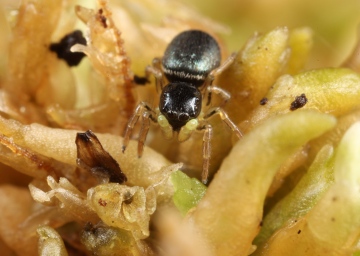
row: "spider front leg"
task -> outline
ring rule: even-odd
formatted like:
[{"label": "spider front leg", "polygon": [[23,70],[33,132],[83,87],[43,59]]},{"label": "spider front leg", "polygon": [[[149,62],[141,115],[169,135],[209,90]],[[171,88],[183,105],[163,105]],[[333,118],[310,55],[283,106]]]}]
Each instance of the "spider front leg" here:
[{"label": "spider front leg", "polygon": [[[202,181],[205,185],[206,184],[208,180],[208,174],[209,166],[211,155],[211,140],[213,136],[213,129],[211,125],[207,124],[199,127],[198,130],[204,130],[203,141],[203,160]],[[239,137],[237,138],[242,138],[243,136],[242,132],[239,129],[231,120],[227,114],[222,108],[218,107],[218,108],[210,110],[209,112],[204,115],[203,119],[205,120],[213,116],[213,115],[218,114],[223,122]]]},{"label": "spider front leg", "polygon": [[214,115],[218,114],[223,122],[236,134],[239,139],[243,137],[243,135],[239,128],[234,124],[227,114],[222,108],[218,107],[209,111],[208,113],[204,115],[204,119],[207,119],[213,116]]},{"label": "spider front leg", "polygon": [[[230,99],[231,97],[229,93],[221,88],[220,88],[216,86],[210,86],[207,88],[208,94],[208,96],[213,94],[214,93],[218,95],[220,95],[223,100],[223,101],[220,105],[220,107],[224,106]],[[211,100],[211,95],[208,99],[209,102]]]},{"label": "spider front leg", "polygon": [[204,130],[203,141],[203,147],[202,151],[203,157],[203,161],[202,180],[203,184],[207,184],[208,180],[209,165],[210,161],[211,153],[211,141],[213,134],[213,129],[211,125],[209,124],[206,125],[201,127],[200,126],[199,130]]},{"label": "spider front leg", "polygon": [[134,113],[133,115],[128,122],[123,141],[122,152],[124,153],[126,149],[132,134],[134,128],[140,116],[142,116],[142,125],[139,136],[138,143],[138,157],[141,157],[143,152],[144,144],[150,125],[150,120],[154,122],[157,122],[153,115],[155,115],[156,114],[154,110],[146,103],[144,102],[140,102],[136,108]]}]

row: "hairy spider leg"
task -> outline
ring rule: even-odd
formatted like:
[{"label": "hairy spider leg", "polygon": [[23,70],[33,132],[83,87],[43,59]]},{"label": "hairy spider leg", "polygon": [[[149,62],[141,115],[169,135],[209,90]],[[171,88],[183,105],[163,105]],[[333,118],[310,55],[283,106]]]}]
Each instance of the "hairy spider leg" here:
[{"label": "hairy spider leg", "polygon": [[[207,183],[208,179],[209,164],[211,156],[211,142],[213,135],[213,129],[211,125],[209,124],[205,124],[207,125],[199,126],[197,129],[201,131],[203,130],[204,131],[203,140],[203,164],[202,177],[202,181],[205,185]],[[227,114],[222,108],[218,107],[214,109],[212,109],[207,113],[203,116],[204,121],[209,118],[215,115],[219,115],[222,121],[236,134],[238,138],[242,138],[243,136],[242,132],[239,129],[231,120]]]},{"label": "hairy spider leg", "polygon": [[203,138],[203,147],[202,151],[203,157],[203,161],[202,180],[203,184],[207,184],[208,180],[209,165],[211,156],[211,142],[213,135],[213,129],[211,125],[210,124],[206,124],[206,125],[199,127],[198,130],[202,130],[204,131]]},{"label": "hairy spider leg", "polygon": [[216,76],[217,76],[220,74],[230,66],[234,61],[237,55],[237,53],[233,52],[224,62],[224,63],[217,68],[211,71],[209,75],[206,78],[205,82],[203,86],[204,88],[208,88],[208,95],[207,102],[206,106],[210,105],[212,94],[213,91],[210,88],[214,86],[212,84]]},{"label": "hairy spider leg", "polygon": [[144,145],[146,139],[150,126],[150,119],[151,113],[145,110],[142,116],[142,124],[141,129],[139,134],[138,143],[138,157],[141,157],[143,153]]},{"label": "hairy spider leg", "polygon": [[152,65],[147,66],[145,69],[145,75],[148,80],[151,74],[154,75],[156,84],[156,89],[157,93],[160,93],[162,90],[164,86],[164,77],[162,72],[161,71],[161,58],[154,58],[152,62]]},{"label": "hairy spider leg", "polygon": [[156,123],[158,121],[154,118],[153,114],[156,115],[156,112],[145,102],[141,101],[137,106],[134,113],[128,122],[123,141],[122,152],[124,153],[131,137],[134,128],[140,116],[142,116],[142,125],[139,136],[138,145],[138,156],[141,157],[143,150],[144,144],[150,125],[150,120]]},{"label": "hairy spider leg", "polygon": [[202,118],[207,119],[217,114],[218,115],[219,115],[222,121],[236,134],[239,139],[241,139],[243,136],[242,132],[240,130],[232,121],[227,114],[221,107],[217,107],[217,108],[209,110],[204,116],[204,117]]},{"label": "hairy spider leg", "polygon": [[231,96],[227,91],[222,89],[222,88],[215,86],[209,86],[207,89],[208,95],[211,94],[215,93],[217,95],[221,96],[221,97],[223,100],[219,107],[222,107],[230,100]]}]

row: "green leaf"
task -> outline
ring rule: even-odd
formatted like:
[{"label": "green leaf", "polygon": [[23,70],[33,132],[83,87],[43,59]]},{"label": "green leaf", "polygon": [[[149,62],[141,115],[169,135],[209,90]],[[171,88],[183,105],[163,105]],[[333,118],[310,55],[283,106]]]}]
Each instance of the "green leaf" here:
[{"label": "green leaf", "polygon": [[191,178],[181,171],[174,171],[171,176],[171,180],[174,186],[175,192],[173,197],[173,201],[176,206],[184,216],[191,208],[195,207],[205,194],[206,190],[206,186],[204,185],[198,180],[194,178]]}]

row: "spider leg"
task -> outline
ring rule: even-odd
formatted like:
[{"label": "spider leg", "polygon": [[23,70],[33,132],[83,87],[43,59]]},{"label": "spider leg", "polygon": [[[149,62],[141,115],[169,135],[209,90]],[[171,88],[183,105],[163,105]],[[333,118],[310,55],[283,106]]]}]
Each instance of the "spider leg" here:
[{"label": "spider leg", "polygon": [[204,119],[207,119],[214,115],[218,114],[223,122],[239,137],[237,138],[242,138],[243,136],[242,132],[240,130],[232,121],[227,114],[222,108],[218,107],[209,111],[208,113],[204,115]]},{"label": "spider leg", "polygon": [[211,71],[209,75],[207,77],[204,84],[204,88],[208,88],[208,93],[207,106],[210,104],[212,96],[212,92],[215,92],[211,90],[212,84],[216,76],[217,76],[220,74],[231,65],[234,61],[237,55],[238,54],[234,52],[224,61],[222,65],[221,65],[217,68]]},{"label": "spider leg", "polygon": [[139,134],[138,145],[138,155],[139,159],[141,157],[143,152],[144,146],[145,141],[150,127],[150,119],[151,113],[147,111],[145,111],[142,116],[142,126]]},{"label": "spider leg", "polygon": [[[212,95],[212,93],[214,93],[218,95],[220,95],[223,100],[223,102],[219,105],[222,106],[223,106],[230,100],[231,96],[228,92],[219,87],[215,86],[210,86],[207,88],[208,94],[208,95]],[[209,101],[209,98],[208,99]]]},{"label": "spider leg", "polygon": [[134,113],[130,119],[127,125],[123,141],[122,152],[124,153],[131,137],[134,128],[140,116],[144,117],[143,118],[143,121],[142,128],[141,128],[139,141],[138,148],[138,156],[141,157],[144,142],[146,138],[147,133],[149,129],[150,124],[149,123],[151,119],[154,122],[156,122],[156,119],[154,119],[151,113],[155,114],[155,112],[148,104],[144,102],[140,102],[137,106]]},{"label": "spider leg", "polygon": [[210,124],[206,124],[206,125],[198,129],[203,130],[204,130],[203,141],[203,147],[202,151],[203,157],[203,161],[202,180],[203,184],[207,184],[208,180],[209,165],[210,161],[211,153],[211,141],[213,134],[213,129],[211,125]]},{"label": "spider leg", "polygon": [[154,58],[152,64],[153,65],[150,65],[145,68],[145,72],[146,78],[149,78],[150,74],[154,75],[156,83],[156,90],[158,93],[162,91],[164,83],[164,80],[163,75],[161,71],[161,59],[159,58]]}]

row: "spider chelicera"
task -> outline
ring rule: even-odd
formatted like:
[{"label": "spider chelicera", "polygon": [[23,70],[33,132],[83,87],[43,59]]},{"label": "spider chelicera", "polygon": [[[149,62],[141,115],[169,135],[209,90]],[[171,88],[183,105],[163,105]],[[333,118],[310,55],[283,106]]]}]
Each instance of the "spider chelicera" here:
[{"label": "spider chelicera", "polygon": [[[146,67],[145,73],[147,79],[151,74],[155,76],[157,90],[161,91],[159,107],[155,110],[145,102],[140,102],[128,123],[125,133],[122,149],[124,153],[129,141],[134,127],[141,115],[142,119],[142,126],[139,134],[138,143],[138,157],[142,156],[144,144],[150,127],[150,120],[159,124],[166,138],[171,139],[176,132],[178,141],[182,142],[188,139],[194,131],[203,131],[203,159],[202,182],[206,185],[208,178],[209,161],[211,156],[211,141],[213,134],[213,128],[206,120],[212,116],[218,114],[224,123],[241,139],[242,133],[232,121],[221,107],[230,99],[230,94],[222,89],[212,84],[215,77],[228,67],[234,60],[236,55],[233,54],[220,66],[221,55],[219,45],[213,37],[203,31],[197,30],[190,30],[182,32],[171,41],[166,50],[162,59],[156,57],[153,61],[153,65]],[[207,95],[207,101],[206,106],[210,106],[212,94],[217,94],[222,97],[223,103],[219,106],[215,108],[210,108],[202,114],[202,104],[203,100]],[[169,83],[165,86],[164,75]]]}]

